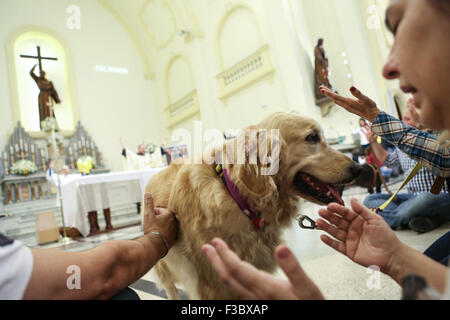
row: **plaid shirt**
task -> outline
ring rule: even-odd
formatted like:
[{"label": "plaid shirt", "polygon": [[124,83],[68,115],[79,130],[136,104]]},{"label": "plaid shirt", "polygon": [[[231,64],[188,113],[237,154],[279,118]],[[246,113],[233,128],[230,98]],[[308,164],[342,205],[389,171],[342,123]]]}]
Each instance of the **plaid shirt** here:
[{"label": "plaid shirt", "polygon": [[413,159],[419,162],[425,167],[431,170],[434,175],[443,177],[450,178],[450,150],[441,146],[437,137],[431,134],[422,132],[405,124],[399,120],[391,116],[384,112],[380,112],[372,124],[372,132],[395,145],[402,151],[408,155]]},{"label": "plaid shirt", "polygon": [[[422,168],[412,180],[407,184],[407,188],[409,193],[415,195],[426,192],[430,191],[433,185],[436,176],[432,174],[430,170],[426,168]],[[384,163],[384,165],[391,167],[399,164],[407,177],[411,171],[415,166],[417,162],[409,157],[404,153],[397,147],[389,152],[388,156]],[[443,192],[448,192],[448,186],[446,181],[443,187]]]}]

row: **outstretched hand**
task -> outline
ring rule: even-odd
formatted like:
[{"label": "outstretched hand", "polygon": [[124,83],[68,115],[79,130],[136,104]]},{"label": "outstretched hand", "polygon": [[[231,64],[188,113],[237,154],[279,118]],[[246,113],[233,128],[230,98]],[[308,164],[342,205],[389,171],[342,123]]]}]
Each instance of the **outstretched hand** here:
[{"label": "outstretched hand", "polygon": [[333,92],[325,86],[320,86],[321,92],[335,103],[341,106],[348,111],[363,118],[372,122],[380,112],[375,102],[360,92],[357,88],[353,87],[350,88],[350,91],[354,97],[358,99],[347,98]]},{"label": "outstretched hand", "polygon": [[318,219],[316,222],[319,227],[330,235],[336,239],[333,239],[327,235],[322,235],[321,240],[326,244],[345,255],[353,261],[363,266],[368,267],[372,265],[378,266],[382,272],[386,273],[392,259],[402,244],[395,234],[382,217],[370,211],[369,209],[358,203],[357,199],[351,199],[351,205],[353,210],[335,203],[328,205],[328,209],[323,209],[319,210],[319,215],[326,220]]},{"label": "outstretched hand", "polygon": [[204,253],[219,276],[222,282],[236,294],[240,299],[252,300],[261,299],[266,300],[270,299],[289,300],[297,299],[308,300],[324,299],[319,289],[305,273],[292,253],[286,246],[282,245],[277,248],[275,252],[275,256],[278,264],[287,276],[288,280],[279,279],[268,273],[259,270],[250,264],[241,260],[227,245],[223,240],[216,238],[212,240],[212,245],[207,244],[202,247]]}]

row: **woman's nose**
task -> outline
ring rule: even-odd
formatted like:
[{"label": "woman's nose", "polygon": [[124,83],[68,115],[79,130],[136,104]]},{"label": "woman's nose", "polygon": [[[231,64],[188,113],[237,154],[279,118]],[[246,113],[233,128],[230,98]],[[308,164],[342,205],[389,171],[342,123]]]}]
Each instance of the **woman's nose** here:
[{"label": "woman's nose", "polygon": [[392,53],[391,53],[388,58],[388,59],[383,68],[383,77],[389,80],[397,79],[400,75],[397,64],[394,59]]}]

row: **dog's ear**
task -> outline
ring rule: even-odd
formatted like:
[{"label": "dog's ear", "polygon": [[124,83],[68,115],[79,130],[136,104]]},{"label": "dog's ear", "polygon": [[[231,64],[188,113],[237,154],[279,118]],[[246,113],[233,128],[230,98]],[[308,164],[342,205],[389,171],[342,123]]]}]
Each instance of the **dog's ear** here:
[{"label": "dog's ear", "polygon": [[[237,138],[236,145],[238,152],[245,150],[245,159],[232,166],[232,179],[240,191],[249,201],[253,209],[272,213],[271,217],[266,217],[266,220],[277,219],[273,213],[278,212],[278,189],[274,178],[278,172],[280,163],[283,142],[278,132],[273,132],[270,130],[257,130],[256,127],[249,127],[240,133]],[[237,156],[237,160],[243,160],[242,157]]]},{"label": "dog's ear", "polygon": [[261,175],[257,164],[251,164],[247,163],[245,164],[237,165],[233,166],[233,173],[232,177],[233,181],[244,197],[246,197],[254,210],[264,211],[277,206],[278,200],[278,191],[277,186],[272,176],[268,175]]}]

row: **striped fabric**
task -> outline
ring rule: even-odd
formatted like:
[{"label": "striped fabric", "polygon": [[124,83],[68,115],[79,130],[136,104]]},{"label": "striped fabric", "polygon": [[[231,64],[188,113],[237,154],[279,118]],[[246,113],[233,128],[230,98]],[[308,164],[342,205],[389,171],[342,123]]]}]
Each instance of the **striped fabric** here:
[{"label": "striped fabric", "polygon": [[443,148],[438,141],[437,137],[431,134],[422,132],[405,124],[396,118],[391,116],[384,112],[380,112],[372,124],[372,132],[395,145],[402,151],[408,155],[413,159],[420,162],[423,166],[431,170],[434,175],[449,178],[450,176],[450,153],[448,148]]},{"label": "striped fabric", "polygon": [[[417,174],[407,185],[407,189],[410,194],[416,195],[421,193],[428,192],[432,188],[434,181],[436,177],[430,170],[426,168],[422,168]],[[389,152],[387,159],[385,160],[384,165],[391,167],[395,166],[400,165],[406,176],[408,176],[411,171],[415,166],[417,162],[409,157],[398,148],[396,148]],[[448,187],[447,183],[445,183],[441,192],[448,192]]]}]

